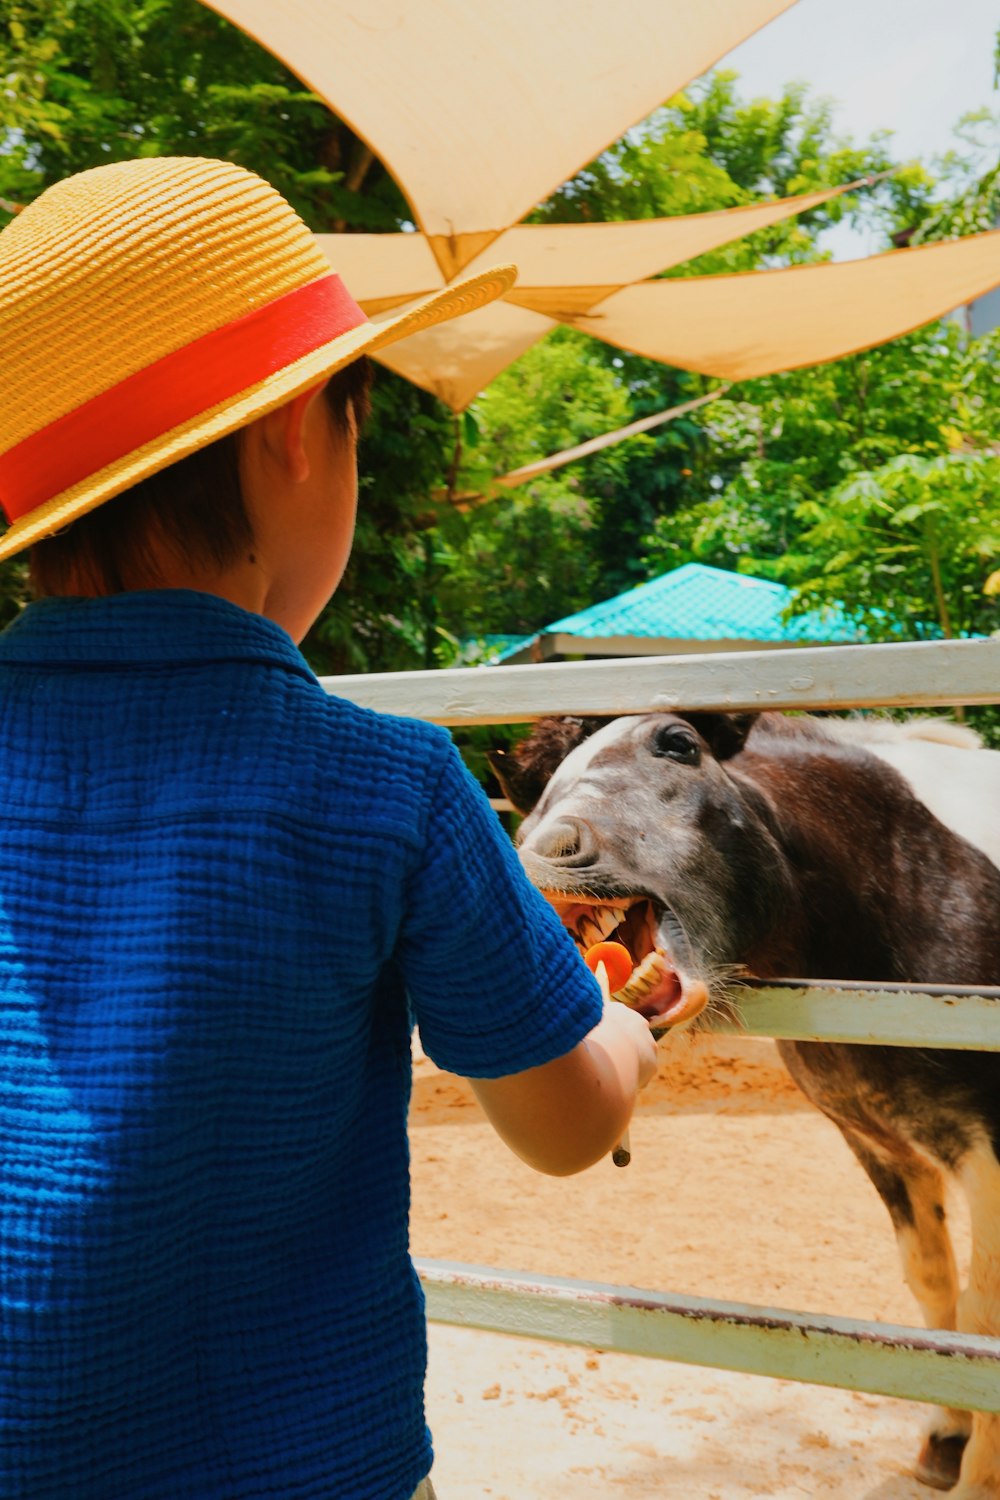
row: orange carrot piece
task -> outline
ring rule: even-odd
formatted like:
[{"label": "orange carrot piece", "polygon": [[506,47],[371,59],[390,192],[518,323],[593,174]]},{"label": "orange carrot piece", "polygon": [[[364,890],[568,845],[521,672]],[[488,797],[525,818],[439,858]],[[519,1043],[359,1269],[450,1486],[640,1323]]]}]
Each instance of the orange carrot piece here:
[{"label": "orange carrot piece", "polygon": [[608,981],[609,990],[613,994],[622,988],[628,981],[633,971],[633,961],[628,949],[622,944],[611,941],[603,941],[591,946],[584,955],[584,960],[590,969],[595,973],[599,963],[604,963]]}]

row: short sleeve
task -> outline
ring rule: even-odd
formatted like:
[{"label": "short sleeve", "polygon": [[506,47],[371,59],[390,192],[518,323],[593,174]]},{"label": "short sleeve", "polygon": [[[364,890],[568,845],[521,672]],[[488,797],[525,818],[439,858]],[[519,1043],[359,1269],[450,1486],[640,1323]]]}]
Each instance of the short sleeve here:
[{"label": "short sleeve", "polygon": [[601,1020],[601,993],[554,910],[527,879],[511,843],[475,779],[467,771],[453,746],[449,746],[441,775],[432,792],[423,851],[406,891],[400,953],[406,984],[425,1051],[439,1067],[469,1077],[497,1077],[543,1064],[571,1050]]}]

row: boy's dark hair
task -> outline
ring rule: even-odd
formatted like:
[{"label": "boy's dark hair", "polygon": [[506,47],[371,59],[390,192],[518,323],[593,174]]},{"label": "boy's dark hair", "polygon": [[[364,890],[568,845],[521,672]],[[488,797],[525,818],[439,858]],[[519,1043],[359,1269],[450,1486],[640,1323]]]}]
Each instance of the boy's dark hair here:
[{"label": "boy's dark hair", "polygon": [[[85,580],[97,594],[123,592],[126,564],[143,563],[153,579],[156,574],[152,541],[164,542],[178,558],[189,565],[227,567],[254,544],[253,529],[241,489],[239,467],[242,432],[238,429],[150,476],[74,521],[66,530],[33,545],[29,554],[29,575],[36,597],[69,593],[74,580]],[[372,366],[363,356],[331,376],[323,392],[335,430],[347,434],[352,418],[359,433],[369,415]]]}]

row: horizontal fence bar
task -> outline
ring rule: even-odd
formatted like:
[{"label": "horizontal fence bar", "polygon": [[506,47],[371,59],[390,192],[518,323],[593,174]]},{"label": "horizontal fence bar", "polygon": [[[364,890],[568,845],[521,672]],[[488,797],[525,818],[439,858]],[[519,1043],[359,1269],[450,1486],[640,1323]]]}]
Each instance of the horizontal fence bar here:
[{"label": "horizontal fence bar", "polygon": [[321,678],[326,690],[368,707],[452,726],[530,721],[549,714],[614,714],[680,710],[818,709],[840,707],[922,707],[1000,703],[1000,640],[807,648],[614,660]]},{"label": "horizontal fence bar", "polygon": [[881,984],[820,984],[799,979],[732,985],[727,995],[736,1012],[734,1019],[721,1014],[712,1019],[711,1029],[716,1032],[795,1040],[808,1040],[1000,1052],[1000,988],[935,985]]},{"label": "horizontal fence bar", "polygon": [[[505,658],[508,665],[530,662],[546,662],[558,657],[597,658],[601,657],[664,656],[706,654],[704,641],[660,637],[596,636],[582,637],[559,633],[540,633],[518,652]],[[770,650],[809,649],[815,647],[816,642],[758,641],[732,638],[713,641],[714,652],[740,652]]]},{"label": "horizontal fence bar", "polygon": [[1000,1412],[1000,1339],[899,1327],[548,1277],[515,1275],[489,1269],[428,1260],[415,1261],[427,1298],[427,1315],[432,1321],[563,1343],[969,1409]]}]

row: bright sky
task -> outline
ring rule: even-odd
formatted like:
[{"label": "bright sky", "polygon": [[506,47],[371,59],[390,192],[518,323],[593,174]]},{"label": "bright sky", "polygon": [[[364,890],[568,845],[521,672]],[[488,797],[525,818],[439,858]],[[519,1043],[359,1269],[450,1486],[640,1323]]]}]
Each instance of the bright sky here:
[{"label": "bright sky", "polygon": [[[882,127],[893,131],[896,158],[931,157],[953,145],[952,128],[962,114],[981,107],[1000,110],[1000,93],[992,85],[994,40],[1000,21],[1000,0],[799,0],[796,5],[726,57],[720,65],[736,69],[742,76],[742,90],[749,95],[777,95],[785,83],[800,80],[837,101],[836,126],[860,140]],[[874,249],[856,236],[838,231],[835,253],[839,260]]]}]

